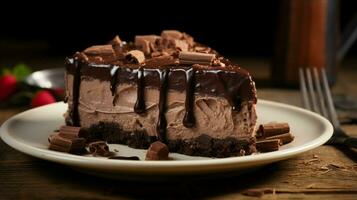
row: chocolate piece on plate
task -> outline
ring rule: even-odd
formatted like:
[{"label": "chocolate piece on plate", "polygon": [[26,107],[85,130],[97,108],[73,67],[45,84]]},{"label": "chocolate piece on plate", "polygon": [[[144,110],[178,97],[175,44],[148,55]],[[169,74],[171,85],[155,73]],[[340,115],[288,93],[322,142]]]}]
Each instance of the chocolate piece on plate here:
[{"label": "chocolate piece on plate", "polygon": [[167,146],[163,143],[159,141],[155,141],[157,142],[152,143],[147,151],[146,158],[146,160],[168,160],[169,150]]},{"label": "chocolate piece on plate", "polygon": [[107,145],[105,141],[95,141],[97,142],[92,142],[88,144],[88,145],[90,152],[91,153],[95,156],[108,156],[110,155],[109,146]]}]

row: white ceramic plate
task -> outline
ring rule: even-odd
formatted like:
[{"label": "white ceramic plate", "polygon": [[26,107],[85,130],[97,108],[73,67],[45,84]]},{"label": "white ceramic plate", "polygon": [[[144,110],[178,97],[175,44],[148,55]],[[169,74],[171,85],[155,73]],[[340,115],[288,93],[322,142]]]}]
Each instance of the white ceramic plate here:
[{"label": "white ceramic plate", "polygon": [[[81,156],[53,151],[48,149],[48,135],[64,123],[62,116],[68,106],[63,103],[57,103],[29,110],[12,117],[3,124],[0,129],[1,137],[8,145],[24,153],[38,158],[63,164],[80,170],[84,172],[90,173],[101,176],[108,176],[114,178],[121,178],[124,176],[144,176],[148,175],[175,176],[179,176],[185,174],[197,175],[205,173],[213,173],[233,171],[240,172],[292,157],[317,147],[324,143],[332,136],[333,128],[331,124],[324,118],[312,112],[296,107],[264,100],[259,100],[257,106],[258,118],[258,124],[274,121],[290,123],[292,133],[295,135],[295,140],[291,143],[282,147],[279,151],[239,157],[235,157],[216,159],[200,157],[194,157],[171,153],[170,156],[174,160],[166,161],[139,161],[113,160],[104,158]],[[143,160],[145,157],[145,150],[133,149],[123,145],[110,145],[110,150],[119,149],[118,155],[132,156],[134,155],[139,157]]]}]

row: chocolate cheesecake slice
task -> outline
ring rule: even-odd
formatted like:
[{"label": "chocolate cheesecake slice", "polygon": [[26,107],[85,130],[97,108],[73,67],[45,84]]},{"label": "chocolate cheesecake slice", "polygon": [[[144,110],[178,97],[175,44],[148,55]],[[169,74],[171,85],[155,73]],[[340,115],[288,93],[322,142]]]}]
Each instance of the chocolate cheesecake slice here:
[{"label": "chocolate cheesecake slice", "polygon": [[66,125],[80,126],[88,130],[89,134],[88,139],[100,139],[112,143],[126,144],[134,148],[148,148],[151,143],[158,140],[167,144],[170,151],[195,156],[223,157],[246,155],[256,152],[254,135],[257,115],[256,117],[255,105],[257,101],[255,85],[247,71],[229,61],[207,46],[194,42],[193,38],[187,34],[173,30],[166,30],[159,35],[143,35],[135,37],[135,42],[124,42],[117,36],[107,44],[92,46],[66,59],[66,70],[65,81],[68,110],[65,115]]}]

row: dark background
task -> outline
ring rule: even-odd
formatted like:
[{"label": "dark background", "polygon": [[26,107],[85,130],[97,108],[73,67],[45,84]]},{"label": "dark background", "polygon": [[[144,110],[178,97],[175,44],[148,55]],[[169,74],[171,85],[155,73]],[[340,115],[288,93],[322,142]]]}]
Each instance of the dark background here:
[{"label": "dark background", "polygon": [[[102,44],[113,38],[116,33],[124,40],[132,40],[135,34],[159,34],[164,29],[177,29],[191,34],[198,41],[214,48],[225,55],[240,57],[269,57],[273,55],[275,36],[279,7],[279,1],[253,1],[240,1],[232,3],[221,1],[204,1],[200,3],[192,1],[179,1],[145,2],[137,1],[133,2],[127,1],[89,2],[76,3],[62,2],[33,3],[15,2],[11,5],[5,5],[0,8],[0,20],[1,24],[0,35],[0,45],[1,61],[15,56],[17,60],[25,60],[34,55],[54,57],[63,57],[94,44]],[[357,10],[354,1],[341,0],[340,5],[340,25],[342,29]],[[357,48],[355,43],[348,56],[357,55]]]}]

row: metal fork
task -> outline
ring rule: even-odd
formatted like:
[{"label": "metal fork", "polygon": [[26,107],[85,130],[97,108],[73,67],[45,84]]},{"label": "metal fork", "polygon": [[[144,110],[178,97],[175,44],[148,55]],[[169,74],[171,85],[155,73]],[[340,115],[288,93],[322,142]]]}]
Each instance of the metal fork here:
[{"label": "metal fork", "polygon": [[329,140],[326,144],[333,145],[345,145],[349,147],[357,148],[357,138],[352,137],[346,134],[341,128],[333,102],[331,92],[328,83],[325,70],[323,69],[319,70],[316,68],[308,68],[304,69],[300,68],[299,73],[300,91],[302,96],[303,104],[304,108],[315,112],[323,116],[329,120],[333,124],[334,130],[333,136]]}]

